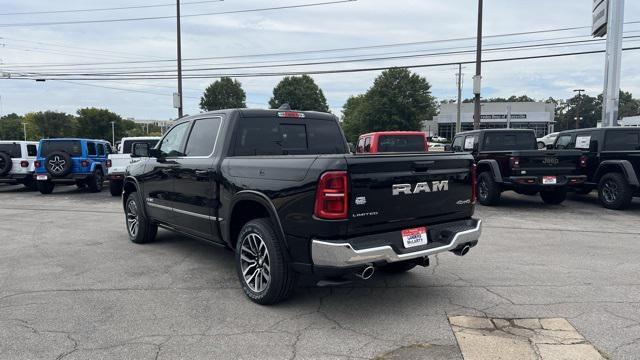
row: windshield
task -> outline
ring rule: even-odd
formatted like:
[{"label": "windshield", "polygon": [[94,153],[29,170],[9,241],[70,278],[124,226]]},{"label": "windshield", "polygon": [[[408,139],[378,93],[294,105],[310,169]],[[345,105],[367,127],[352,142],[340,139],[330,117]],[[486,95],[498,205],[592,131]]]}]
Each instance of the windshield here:
[{"label": "windshield", "polygon": [[485,135],[483,150],[488,151],[501,151],[524,150],[536,150],[537,148],[535,136],[533,132],[488,132]]},{"label": "windshield", "polygon": [[426,151],[425,144],[425,138],[421,135],[380,135],[378,142],[378,152],[422,152]]},{"label": "windshield", "polygon": [[158,142],[160,140],[158,139],[140,139],[138,140],[133,139],[129,140],[125,140],[122,145],[122,149],[121,153],[126,154],[132,154],[133,144],[138,143],[148,144],[150,148],[154,148]]},{"label": "windshield", "polygon": [[42,142],[41,152],[41,156],[44,157],[50,156],[49,155],[54,152],[61,151],[65,152],[69,154],[73,157],[78,157],[82,156],[82,151],[81,144],[79,140],[46,140]]},{"label": "windshield", "polygon": [[0,152],[2,152],[6,153],[12,158],[20,158],[21,156],[21,152],[20,145],[18,144],[0,144]]}]

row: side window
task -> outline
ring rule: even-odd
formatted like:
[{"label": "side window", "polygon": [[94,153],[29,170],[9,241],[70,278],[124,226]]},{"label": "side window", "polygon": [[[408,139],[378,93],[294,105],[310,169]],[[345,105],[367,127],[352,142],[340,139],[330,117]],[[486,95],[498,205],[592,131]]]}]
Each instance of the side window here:
[{"label": "side window", "polygon": [[364,151],[364,138],[360,138],[358,141],[358,143],[356,151],[358,153],[363,153]]},{"label": "side window", "polygon": [[371,150],[371,137],[366,137],[364,143],[364,151],[365,153],[369,153]]},{"label": "side window", "polygon": [[211,118],[209,119],[204,119],[195,121],[188,139],[185,152],[185,156],[208,156],[212,154],[219,131],[221,122],[221,118]]},{"label": "side window", "polygon": [[623,131],[619,130],[615,130],[613,131],[607,131],[605,137],[605,149],[611,151],[631,151],[640,150],[640,131],[634,130]]},{"label": "side window", "polygon": [[105,149],[103,144],[98,144],[98,156],[104,156],[105,154]]},{"label": "side window", "polygon": [[467,151],[471,151],[474,149],[474,145],[476,142],[476,138],[472,135],[468,136],[466,136],[464,140],[464,150]]},{"label": "side window", "polygon": [[571,135],[562,135],[564,136],[560,136],[557,140],[555,146],[556,149],[567,149],[569,146],[571,142]]},{"label": "side window", "polygon": [[27,156],[29,157],[33,157],[37,156],[37,149],[36,145],[27,145]]},{"label": "side window", "polygon": [[159,149],[164,155],[171,157],[182,156],[181,147],[185,136],[189,126],[188,127],[189,122],[184,122],[176,125],[172,128],[169,131],[166,135],[162,140]]},{"label": "side window", "polygon": [[92,142],[87,142],[87,152],[88,156],[96,156],[97,154],[96,144]]},{"label": "side window", "polygon": [[454,139],[452,146],[452,150],[455,152],[459,152],[463,151],[463,145],[464,137],[460,136]]}]

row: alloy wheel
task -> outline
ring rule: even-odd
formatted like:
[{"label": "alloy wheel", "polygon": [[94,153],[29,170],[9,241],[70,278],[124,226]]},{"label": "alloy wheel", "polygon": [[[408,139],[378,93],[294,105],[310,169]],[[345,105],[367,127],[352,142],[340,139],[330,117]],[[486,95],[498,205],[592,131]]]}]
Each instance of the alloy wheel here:
[{"label": "alloy wheel", "polygon": [[127,219],[127,227],[130,235],[135,238],[137,236],[139,224],[139,220],[138,215],[137,206],[134,200],[130,200],[128,203],[127,208],[126,221]]},{"label": "alloy wheel", "polygon": [[61,173],[64,169],[65,164],[66,166],[66,161],[56,154],[54,157],[49,160],[49,164],[52,172],[55,173]]},{"label": "alloy wheel", "polygon": [[253,291],[258,293],[263,291],[269,286],[271,278],[270,263],[269,253],[266,245],[262,238],[257,233],[248,233],[242,240],[240,258],[242,275],[247,286]]},{"label": "alloy wheel", "polygon": [[488,197],[489,191],[486,181],[482,180],[479,183],[479,195],[482,199],[486,199]]},{"label": "alloy wheel", "polygon": [[602,195],[605,201],[609,203],[615,202],[618,196],[618,187],[616,183],[612,181],[605,181],[602,188]]}]

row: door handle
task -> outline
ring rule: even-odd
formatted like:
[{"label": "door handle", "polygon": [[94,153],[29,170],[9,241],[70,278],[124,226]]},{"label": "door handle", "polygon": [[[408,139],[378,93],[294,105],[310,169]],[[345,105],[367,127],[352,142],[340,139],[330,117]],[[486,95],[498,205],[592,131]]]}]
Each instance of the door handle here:
[{"label": "door handle", "polygon": [[196,170],[195,173],[196,178],[199,180],[208,180],[210,172],[207,170]]}]

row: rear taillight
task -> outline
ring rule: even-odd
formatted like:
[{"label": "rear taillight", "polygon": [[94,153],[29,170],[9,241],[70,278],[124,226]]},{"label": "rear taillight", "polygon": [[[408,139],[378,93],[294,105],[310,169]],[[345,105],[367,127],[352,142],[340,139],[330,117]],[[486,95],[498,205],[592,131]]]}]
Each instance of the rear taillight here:
[{"label": "rear taillight", "polygon": [[579,160],[579,165],[584,168],[587,167],[588,159],[588,157],[584,155],[582,155]]},{"label": "rear taillight", "polygon": [[476,164],[472,164],[471,171],[471,179],[472,193],[471,200],[472,204],[475,204],[477,200],[477,168]]},{"label": "rear taillight", "polygon": [[39,160],[35,160],[37,161],[34,161],[34,166],[35,168],[39,168],[41,166],[41,162]]},{"label": "rear taillight", "polygon": [[520,161],[519,157],[510,157],[510,167],[513,169],[519,169],[520,167]]},{"label": "rear taillight", "polygon": [[21,167],[26,168],[29,166],[29,162],[24,160],[20,162]]},{"label": "rear taillight", "polygon": [[107,161],[106,159],[106,166],[107,168],[111,168],[112,166],[112,162],[109,158]]},{"label": "rear taillight", "polygon": [[83,167],[87,167],[89,166],[89,162],[87,160],[83,160],[82,162],[81,160],[81,166]]},{"label": "rear taillight", "polygon": [[315,202],[315,209],[314,213],[316,217],[323,219],[335,220],[340,219],[346,219],[348,215],[348,181],[347,172],[343,171],[331,171],[321,175],[318,185]]}]

